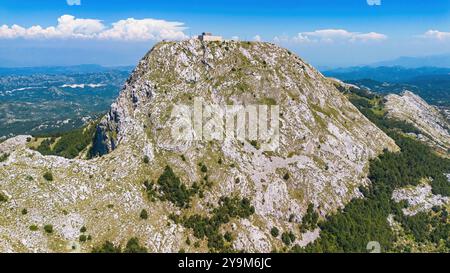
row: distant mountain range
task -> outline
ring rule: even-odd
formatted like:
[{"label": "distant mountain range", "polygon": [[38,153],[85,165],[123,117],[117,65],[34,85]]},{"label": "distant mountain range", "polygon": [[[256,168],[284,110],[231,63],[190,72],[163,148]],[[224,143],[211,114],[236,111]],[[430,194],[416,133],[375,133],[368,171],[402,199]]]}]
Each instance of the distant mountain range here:
[{"label": "distant mountain range", "polygon": [[369,89],[374,92],[385,94],[394,93],[401,93],[406,90],[412,91],[420,96],[429,103],[442,106],[450,106],[450,68],[430,67],[408,68],[397,66],[390,67],[386,66],[376,67],[365,66],[363,67],[358,67],[340,68],[321,72],[326,76],[336,78],[346,82],[360,86]]},{"label": "distant mountain range", "polygon": [[119,71],[130,72],[133,70],[134,66],[125,66],[107,67],[99,65],[93,64],[82,64],[84,65],[66,66],[53,66],[31,67],[0,67],[0,76],[10,75],[23,76],[40,74],[53,75],[73,74],[94,73],[101,73],[111,71]]},{"label": "distant mountain range", "polygon": [[374,63],[368,66],[374,67],[385,66],[401,66],[405,68],[433,67],[437,67],[450,68],[450,54],[443,54],[439,55],[435,55],[418,57],[414,57],[404,56],[391,60]]},{"label": "distant mountain range", "polygon": [[370,79],[378,81],[397,82],[403,82],[411,80],[419,76],[442,75],[450,75],[450,68],[432,67],[409,68],[398,66],[382,66],[378,67],[364,66],[355,66],[357,67],[339,68],[325,71],[321,71],[325,76],[337,78],[341,80],[351,80]]}]

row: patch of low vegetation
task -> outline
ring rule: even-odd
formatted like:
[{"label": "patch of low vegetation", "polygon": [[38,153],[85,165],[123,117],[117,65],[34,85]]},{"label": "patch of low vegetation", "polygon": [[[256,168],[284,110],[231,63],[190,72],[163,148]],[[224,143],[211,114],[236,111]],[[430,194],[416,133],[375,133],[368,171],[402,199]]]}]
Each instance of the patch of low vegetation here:
[{"label": "patch of low vegetation", "polygon": [[48,234],[52,234],[54,230],[52,225],[48,224],[44,226],[44,231]]},{"label": "patch of low vegetation", "polygon": [[349,100],[357,107],[359,111],[378,127],[384,131],[399,130],[406,133],[413,133],[417,134],[422,133],[417,128],[410,124],[400,121],[393,119],[388,118],[385,113],[383,103],[383,98],[377,95],[372,95],[368,97],[358,95],[353,93],[349,96]]},{"label": "patch of low vegetation", "polygon": [[307,210],[306,214],[304,215],[302,219],[301,230],[303,231],[307,230],[311,230],[316,229],[319,218],[319,214],[315,211],[314,206],[313,204],[309,204]]},{"label": "patch of low vegetation", "polygon": [[131,238],[127,243],[125,248],[123,252],[126,253],[148,253],[148,251],[146,247],[140,245],[139,240],[138,238],[134,237],[135,238]]},{"label": "patch of low vegetation", "polygon": [[275,99],[271,98],[264,98],[260,100],[260,103],[268,106],[272,106],[277,105],[277,103]]},{"label": "patch of low vegetation", "polygon": [[[402,213],[395,214],[395,220],[401,223],[406,233],[412,235],[416,242],[423,243],[431,242],[436,245],[445,245],[448,251],[450,248],[450,226],[448,212],[445,207],[433,207],[433,213],[420,212],[413,216],[406,216]],[[409,249],[405,249],[406,252]]]},{"label": "patch of low vegetation", "polygon": [[259,150],[261,147],[258,141],[254,140],[251,140],[250,143],[255,149]]},{"label": "patch of low vegetation", "polygon": [[231,243],[233,240],[233,236],[231,232],[227,231],[226,233],[225,231],[224,238],[226,241]]},{"label": "patch of low vegetation", "polygon": [[44,173],[43,178],[47,181],[52,181],[54,180],[53,175],[50,171],[48,171]]},{"label": "patch of low vegetation", "polygon": [[148,156],[146,154],[143,158],[143,162],[146,164],[148,164],[150,160]]},{"label": "patch of low vegetation", "polygon": [[290,246],[291,244],[295,242],[296,238],[292,231],[288,231],[290,232],[283,232],[281,236],[281,238],[283,242],[286,246]]},{"label": "patch of low vegetation", "polygon": [[79,241],[82,243],[87,241],[87,236],[83,234],[79,236]]},{"label": "patch of low vegetation", "polygon": [[192,193],[187,189],[186,185],[182,183],[179,177],[175,175],[175,174],[170,166],[166,166],[166,167],[163,173],[159,178],[157,182],[158,187],[158,191],[160,192],[159,198],[164,201],[165,200],[169,201],[173,203],[177,206],[183,208],[188,206]]},{"label": "patch of low vegetation", "polygon": [[116,246],[112,243],[109,241],[107,241],[98,247],[94,247],[92,250],[92,253],[121,253],[122,251],[121,247],[120,246]]},{"label": "patch of low vegetation", "polygon": [[124,249],[119,245],[117,246],[112,243],[109,241],[107,241],[100,246],[99,247],[95,247],[92,249],[92,253],[148,253],[148,251],[146,247],[140,245],[139,239],[135,237],[134,237],[129,240],[128,241]]},{"label": "patch of low vegetation", "polygon": [[8,200],[7,196],[1,192],[0,193],[0,202],[7,202]]},{"label": "patch of low vegetation", "polygon": [[72,159],[80,155],[80,153],[86,149],[90,144],[92,144],[96,129],[97,122],[88,125],[82,128],[60,134],[56,134],[48,136],[39,136],[45,138],[35,150],[39,152],[44,155],[54,155]]},{"label": "patch of low vegetation", "polygon": [[237,197],[222,197],[219,201],[219,206],[213,209],[210,216],[204,216],[197,214],[192,215],[187,217],[183,216],[171,215],[171,219],[175,222],[193,230],[193,235],[200,240],[206,238],[208,242],[208,248],[214,252],[229,252],[233,251],[231,244],[232,238],[231,234],[222,235],[220,231],[222,225],[229,223],[232,219],[239,218],[247,218],[254,214],[255,209],[251,204],[249,199],[245,198],[241,199]]},{"label": "patch of low vegetation", "polygon": [[154,182],[146,180],[145,182],[144,180],[144,185],[146,194],[148,198],[151,202],[155,202],[156,200],[159,196],[156,190],[156,186]]},{"label": "patch of low vegetation", "polygon": [[203,163],[201,163],[200,166],[200,171],[204,173],[207,173],[208,171],[208,170],[207,166]]},{"label": "patch of low vegetation", "polygon": [[144,220],[148,219],[148,212],[144,209],[142,209],[140,213],[140,218]]},{"label": "patch of low vegetation", "polygon": [[271,235],[276,238],[277,237],[279,236],[279,229],[276,227],[272,227],[271,231]]},{"label": "patch of low vegetation", "polygon": [[[204,190],[212,186],[212,182],[208,180],[208,175],[205,175],[203,180],[199,182],[194,182],[189,189],[174,172],[170,166],[166,166],[163,172],[156,182],[146,180],[144,183],[147,195],[150,201],[155,202],[156,200],[169,201],[181,208],[189,208],[192,197],[198,194],[199,197],[203,197]],[[204,174],[208,171],[206,165],[199,163],[200,169]]]},{"label": "patch of low vegetation", "polygon": [[32,225],[28,227],[30,228],[29,229],[34,232],[37,231],[39,230],[37,229],[39,229],[37,225]]},{"label": "patch of low vegetation", "polygon": [[432,189],[432,193],[436,195],[450,196],[450,183],[445,175],[436,175],[433,179],[431,183]]},{"label": "patch of low vegetation", "polygon": [[4,153],[0,155],[0,162],[4,162],[8,159],[9,155],[10,154]]},{"label": "patch of low vegetation", "polygon": [[364,89],[354,88],[353,87],[347,88],[339,84],[335,84],[335,87],[341,92],[345,94],[354,96],[357,98],[362,98],[370,100],[372,99],[379,98],[379,96],[378,95],[368,91]]}]

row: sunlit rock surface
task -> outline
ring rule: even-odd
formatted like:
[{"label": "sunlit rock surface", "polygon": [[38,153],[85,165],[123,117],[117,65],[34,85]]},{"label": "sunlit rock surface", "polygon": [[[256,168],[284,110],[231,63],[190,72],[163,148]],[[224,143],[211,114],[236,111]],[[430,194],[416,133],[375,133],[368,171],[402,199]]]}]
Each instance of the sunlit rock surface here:
[{"label": "sunlit rock surface", "polygon": [[[152,252],[175,252],[182,248],[188,251],[207,251],[206,243],[197,248],[185,244],[185,237],[193,232],[168,220],[169,213],[180,213],[180,209],[169,202],[150,202],[144,193],[143,183],[145,179],[156,181],[166,165],[170,165],[185,184],[189,185],[204,178],[197,164],[203,162],[209,169],[208,176],[213,185],[202,198],[195,197],[189,210],[193,213],[206,214],[211,210],[208,204],[216,205],[221,196],[237,195],[249,198],[256,212],[248,219],[233,220],[228,224],[237,235],[234,245],[236,249],[254,252],[267,251],[282,246],[282,241],[270,236],[270,229],[275,225],[282,231],[294,231],[299,245],[305,245],[319,237],[319,229],[300,235],[298,225],[310,202],[323,216],[343,206],[352,198],[362,196],[357,187],[371,183],[367,178],[368,163],[385,149],[398,150],[394,142],[368,120],[329,82],[319,72],[289,51],[269,43],[228,41],[204,43],[194,39],[180,42],[159,42],[140,62],[117,99],[99,125],[94,145],[103,156],[90,160],[71,160],[50,156],[45,157],[27,147],[25,135],[0,143],[0,153],[9,153],[7,160],[0,163],[0,190],[8,197],[8,201],[0,204],[0,252],[86,252],[107,240],[124,245],[128,239],[135,236]],[[192,105],[194,97],[202,97],[205,104],[275,104],[280,106],[280,146],[277,151],[268,153],[258,149],[245,140],[243,144],[237,140],[176,142],[171,136],[171,111],[174,104]],[[93,240],[81,244],[77,241],[83,225]],[[54,231],[52,235],[45,234],[42,227],[47,224],[53,225]],[[138,215],[143,208],[149,212],[149,219],[142,221]],[[51,170],[54,181],[46,181],[42,175]],[[39,229],[35,232],[29,228],[35,224]],[[25,216],[20,212],[25,208],[29,211]],[[294,215],[293,221],[289,222],[290,214]],[[142,162],[145,155],[149,163]]]}]

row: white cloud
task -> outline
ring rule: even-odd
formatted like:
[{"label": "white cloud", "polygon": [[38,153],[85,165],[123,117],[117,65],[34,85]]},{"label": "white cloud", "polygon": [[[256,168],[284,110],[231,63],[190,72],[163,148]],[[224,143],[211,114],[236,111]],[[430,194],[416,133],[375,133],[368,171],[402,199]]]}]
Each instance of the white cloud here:
[{"label": "white cloud", "polygon": [[370,41],[381,41],[387,39],[386,35],[374,32],[363,33],[357,32],[352,32],[342,29],[323,29],[310,32],[300,32],[295,36],[290,38],[285,36],[279,37],[275,37],[274,40],[276,42],[285,42],[304,43],[323,42],[327,43],[338,42],[352,42],[361,41],[365,42]]},{"label": "white cloud", "polygon": [[368,33],[364,33],[358,34],[355,36],[355,40],[366,41],[371,41],[369,40],[376,41],[380,41],[388,39],[386,35],[374,32],[370,32]]},{"label": "white cloud", "polygon": [[255,35],[253,38],[254,41],[259,42],[262,40],[261,36],[259,35]]},{"label": "white cloud", "polygon": [[[302,43],[311,42],[311,41],[308,36],[302,33],[298,33],[297,35],[292,38],[292,42],[293,41],[296,43]],[[289,39],[288,37],[287,39]],[[285,38],[286,40],[286,37]]]},{"label": "white cloud", "polygon": [[147,19],[138,20],[131,18],[125,20],[121,20],[113,24],[112,28],[105,30],[99,34],[99,38],[104,39],[127,40],[144,40],[183,39],[187,37],[183,32],[185,28],[183,23],[177,22],[170,22],[162,20]]},{"label": "white cloud", "polygon": [[238,41],[240,40],[239,36],[233,36],[232,35],[231,40]]},{"label": "white cloud", "polygon": [[6,25],[0,26],[0,39],[14,39],[18,38],[33,39],[107,39],[133,41],[156,40],[161,40],[166,39],[170,40],[183,39],[187,37],[183,32],[185,28],[183,23],[152,19],[145,19],[139,20],[131,18],[125,20],[121,20],[114,23],[109,28],[104,25],[101,20],[93,19],[78,19],[71,15],[64,15],[58,18],[58,25],[44,28],[38,25],[27,28],[17,25],[8,26]]},{"label": "white cloud", "polygon": [[81,4],[81,0],[67,0],[67,4],[71,6],[75,5],[80,6]]},{"label": "white cloud", "polygon": [[424,33],[421,37],[426,38],[428,38],[440,40],[450,39],[450,32],[444,32],[436,30],[428,30],[428,31]]},{"label": "white cloud", "polygon": [[288,36],[284,34],[280,36],[275,36],[273,40],[275,41],[273,42],[280,43],[286,43],[290,41],[290,40],[289,36]]}]

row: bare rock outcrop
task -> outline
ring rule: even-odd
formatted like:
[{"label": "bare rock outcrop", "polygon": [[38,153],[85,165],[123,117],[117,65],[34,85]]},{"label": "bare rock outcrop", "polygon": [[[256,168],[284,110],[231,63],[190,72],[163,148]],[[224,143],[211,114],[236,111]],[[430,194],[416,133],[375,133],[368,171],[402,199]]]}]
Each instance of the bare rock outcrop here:
[{"label": "bare rock outcrop", "polygon": [[385,105],[389,117],[407,122],[413,125],[423,133],[417,136],[419,139],[432,144],[440,148],[446,152],[450,149],[450,125],[447,120],[440,112],[437,108],[427,103],[420,97],[409,91],[405,91],[402,95],[391,94],[385,97],[386,100]]}]

